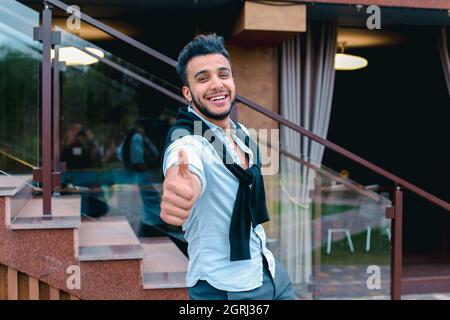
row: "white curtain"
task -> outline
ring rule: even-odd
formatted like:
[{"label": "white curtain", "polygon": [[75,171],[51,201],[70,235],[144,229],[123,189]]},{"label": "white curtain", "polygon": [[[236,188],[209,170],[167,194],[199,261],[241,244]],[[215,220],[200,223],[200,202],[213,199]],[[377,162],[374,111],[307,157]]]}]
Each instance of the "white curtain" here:
[{"label": "white curtain", "polygon": [[447,85],[448,90],[450,96],[450,58],[448,46],[448,40],[446,27],[442,27],[439,33],[438,38],[438,48],[441,59],[443,70]]},{"label": "white curtain", "polygon": [[[281,53],[281,112],[282,116],[322,137],[326,137],[328,129],[332,102],[335,72],[334,64],[337,36],[337,25],[332,22],[321,22],[319,23],[309,23],[307,32],[296,36],[282,44]],[[280,180],[281,188],[280,203],[281,209],[280,258],[296,285],[306,285],[310,282],[312,273],[312,223],[310,191],[314,189],[315,172],[288,157],[281,156]],[[317,166],[321,163],[324,151],[322,146],[288,128],[281,126],[281,147],[291,153],[304,159]]]}]

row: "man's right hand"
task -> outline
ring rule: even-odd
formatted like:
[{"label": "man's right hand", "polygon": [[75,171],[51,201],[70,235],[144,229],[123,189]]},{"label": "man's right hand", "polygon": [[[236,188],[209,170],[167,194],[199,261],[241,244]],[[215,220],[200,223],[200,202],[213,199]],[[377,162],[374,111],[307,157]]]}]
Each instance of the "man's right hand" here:
[{"label": "man's right hand", "polygon": [[167,170],[163,186],[163,191],[161,205],[161,211],[160,216],[162,220],[169,224],[177,226],[181,226],[188,217],[191,209],[200,195],[201,187],[200,179],[188,170],[188,161],[186,153],[182,148],[178,153],[179,164],[171,167]]}]

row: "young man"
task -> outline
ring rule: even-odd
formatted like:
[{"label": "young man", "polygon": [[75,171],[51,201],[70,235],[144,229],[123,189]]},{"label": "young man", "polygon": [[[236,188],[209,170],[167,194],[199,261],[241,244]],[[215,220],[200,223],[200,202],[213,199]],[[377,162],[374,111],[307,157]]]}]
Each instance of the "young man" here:
[{"label": "young man", "polygon": [[183,227],[188,245],[189,262],[187,280],[191,299],[218,299],[222,300],[249,299],[295,299],[291,282],[287,274],[266,247],[266,236],[261,223],[269,220],[265,200],[264,187],[257,148],[249,138],[247,129],[240,124],[233,123],[229,116],[235,102],[236,92],[229,55],[223,44],[223,38],[215,35],[199,35],[187,44],[178,56],[177,71],[183,83],[182,93],[192,105],[180,109],[175,123],[169,132],[164,152],[163,171],[165,176],[161,206],[161,218],[167,223]]}]

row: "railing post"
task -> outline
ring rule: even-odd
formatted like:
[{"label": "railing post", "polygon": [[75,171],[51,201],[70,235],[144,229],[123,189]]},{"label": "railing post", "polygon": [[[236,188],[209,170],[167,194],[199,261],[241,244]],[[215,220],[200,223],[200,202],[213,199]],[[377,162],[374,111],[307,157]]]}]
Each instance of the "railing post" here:
[{"label": "railing post", "polygon": [[43,215],[51,215],[52,183],[51,175],[52,171],[52,114],[51,110],[52,98],[52,71],[51,62],[52,34],[51,30],[52,16],[51,10],[46,2],[42,15],[42,26],[41,30],[42,34],[42,76],[41,80],[42,110],[42,118],[41,122],[42,132],[42,176],[43,198]]},{"label": "railing post", "polygon": [[403,235],[403,193],[398,186],[393,194],[393,217],[391,225],[391,237],[392,241],[391,260],[391,296],[392,300],[401,300],[402,272],[402,257],[403,253],[402,248],[403,243],[402,239]]},{"label": "railing post", "polygon": [[34,40],[42,42],[41,88],[41,139],[42,153],[41,168],[35,168],[33,172],[33,180],[42,183],[43,213],[44,216],[51,217],[52,211],[51,207],[53,188],[59,185],[60,176],[58,172],[54,172],[54,169],[59,170],[59,168],[54,168],[53,155],[52,108],[53,97],[52,94],[52,67],[51,52],[54,45],[60,43],[60,33],[52,31],[52,13],[51,9],[46,1],[44,1],[44,7],[41,17],[41,23],[40,27],[34,28]]},{"label": "railing post", "polygon": [[313,246],[315,254],[314,257],[314,261],[313,276],[314,274],[312,298],[314,299],[318,297],[318,293],[317,292],[319,283],[318,282],[319,277],[321,272],[321,256],[322,240],[321,242],[322,234],[322,201],[323,203],[322,194],[322,179],[320,175],[316,175],[314,182],[314,196],[313,200],[314,206],[314,210],[313,214],[314,220],[314,246]]}]

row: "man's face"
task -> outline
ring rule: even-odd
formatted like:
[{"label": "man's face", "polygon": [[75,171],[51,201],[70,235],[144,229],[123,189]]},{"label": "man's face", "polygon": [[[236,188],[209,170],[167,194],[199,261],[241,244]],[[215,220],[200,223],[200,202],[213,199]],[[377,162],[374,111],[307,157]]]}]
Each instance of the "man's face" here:
[{"label": "man's face", "polygon": [[236,96],[234,81],[232,75],[230,63],[222,54],[209,54],[207,55],[197,56],[189,61],[186,68],[188,86],[183,86],[183,93],[186,99],[194,105],[202,114],[211,119],[222,120],[226,118],[230,112]]}]

